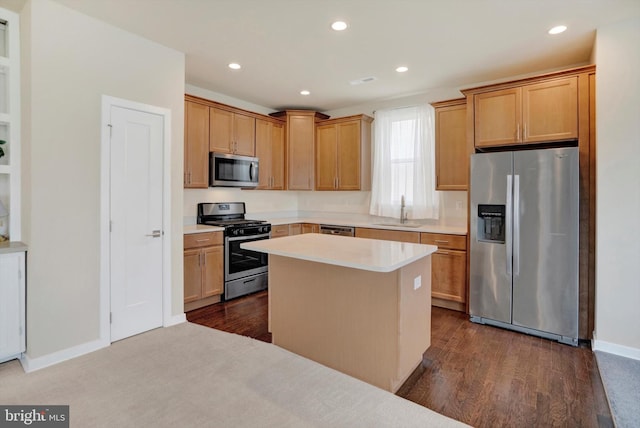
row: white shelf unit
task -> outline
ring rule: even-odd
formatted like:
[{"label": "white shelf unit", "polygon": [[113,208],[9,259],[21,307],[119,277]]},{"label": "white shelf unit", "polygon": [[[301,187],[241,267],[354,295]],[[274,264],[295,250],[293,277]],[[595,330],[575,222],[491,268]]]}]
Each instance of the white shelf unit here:
[{"label": "white shelf unit", "polygon": [[4,152],[4,156],[0,158],[0,200],[9,212],[7,229],[6,233],[11,241],[21,241],[21,184],[20,97],[20,54],[19,31],[19,15],[6,9],[0,8],[0,139],[7,143],[0,145]]}]

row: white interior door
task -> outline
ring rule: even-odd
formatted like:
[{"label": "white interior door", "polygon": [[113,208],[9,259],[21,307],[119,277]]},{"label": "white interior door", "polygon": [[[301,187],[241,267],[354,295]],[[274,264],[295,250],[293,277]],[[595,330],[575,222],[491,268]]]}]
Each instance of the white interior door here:
[{"label": "white interior door", "polygon": [[162,297],[163,293],[163,233],[162,229],[163,165],[163,116],[111,105],[110,114],[111,137],[110,152],[110,279],[111,319],[111,341],[119,340],[161,326],[163,319]]}]

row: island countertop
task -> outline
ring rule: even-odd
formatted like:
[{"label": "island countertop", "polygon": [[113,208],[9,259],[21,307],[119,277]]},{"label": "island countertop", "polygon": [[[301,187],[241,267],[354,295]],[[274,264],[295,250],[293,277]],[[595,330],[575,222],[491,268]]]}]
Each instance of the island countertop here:
[{"label": "island countertop", "polygon": [[322,234],[309,233],[273,239],[254,241],[241,244],[241,248],[274,255],[376,272],[391,272],[422,258],[430,255],[436,251],[437,247],[432,245],[418,244]]}]

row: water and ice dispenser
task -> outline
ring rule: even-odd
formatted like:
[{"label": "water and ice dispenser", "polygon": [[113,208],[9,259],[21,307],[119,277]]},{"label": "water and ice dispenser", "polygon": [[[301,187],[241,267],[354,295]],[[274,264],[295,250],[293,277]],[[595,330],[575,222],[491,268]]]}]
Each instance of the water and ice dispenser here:
[{"label": "water and ice dispenser", "polygon": [[478,226],[477,237],[478,241],[496,243],[505,243],[505,218],[506,209],[505,205],[478,205],[478,217],[477,228]]}]

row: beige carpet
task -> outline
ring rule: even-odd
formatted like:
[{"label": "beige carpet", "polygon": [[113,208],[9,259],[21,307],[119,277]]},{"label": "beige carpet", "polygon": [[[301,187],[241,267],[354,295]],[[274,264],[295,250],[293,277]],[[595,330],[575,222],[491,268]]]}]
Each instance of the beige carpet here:
[{"label": "beige carpet", "polygon": [[39,405],[69,404],[71,427],[405,427],[457,427],[465,425],[382,390],[267,343],[189,323],[184,323],[173,327],[159,329],[118,342],[107,348],[26,375],[17,361],[0,364],[0,403]]}]

